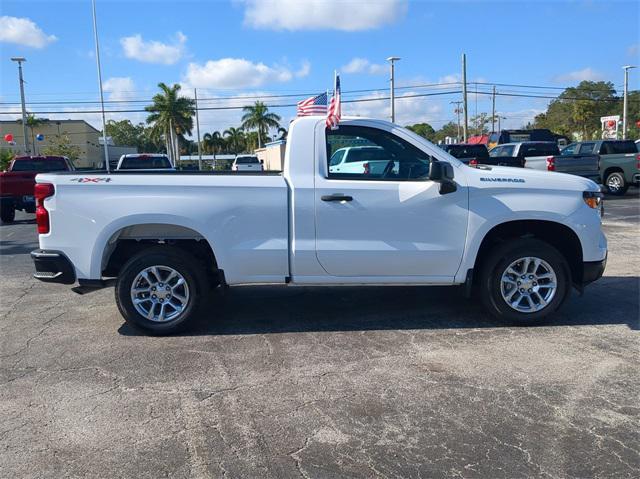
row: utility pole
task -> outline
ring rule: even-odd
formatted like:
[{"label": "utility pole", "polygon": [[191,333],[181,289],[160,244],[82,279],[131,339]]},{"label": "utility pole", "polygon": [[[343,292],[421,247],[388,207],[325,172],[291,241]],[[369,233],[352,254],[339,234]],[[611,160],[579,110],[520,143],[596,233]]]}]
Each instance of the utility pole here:
[{"label": "utility pole", "polygon": [[460,131],[461,127],[460,120],[460,114],[462,111],[460,108],[460,104],[464,102],[461,101],[451,101],[450,104],[455,104],[456,106],[455,110],[454,111],[457,115],[457,133],[456,142],[460,142]]},{"label": "utility pole", "polygon": [[628,71],[631,69],[636,68],[636,66],[629,65],[623,66],[624,72],[624,83],[623,106],[623,120],[622,135],[622,139],[626,139],[627,131],[628,107]]},{"label": "utility pole", "polygon": [[395,93],[394,62],[400,60],[400,57],[392,57],[394,56],[386,58],[390,63],[390,96],[391,122],[395,124]]},{"label": "utility pole", "polygon": [[495,133],[495,111],[496,91],[496,87],[494,84],[493,88],[492,97],[492,133]]},{"label": "utility pole", "polygon": [[102,80],[100,57],[96,13],[96,5],[95,0],[92,0],[93,25],[96,56],[96,61],[98,77],[101,107],[102,125],[102,133],[106,172],[109,174],[110,170],[108,148],[106,132],[106,123],[104,105],[104,100]]},{"label": "utility pole", "polygon": [[468,136],[468,113],[467,90],[466,62],[466,54],[462,53],[462,69],[463,91],[464,120],[463,129],[463,142],[466,143]]},{"label": "utility pole", "polygon": [[202,171],[202,160],[201,141],[200,136],[199,119],[198,104],[197,93],[197,89],[194,88],[195,107],[196,119],[197,138],[198,154],[198,169]]},{"label": "utility pole", "polygon": [[18,63],[19,81],[20,92],[21,96],[22,118],[22,122],[24,141],[24,148],[25,154],[29,154],[30,152],[27,133],[27,122],[26,109],[24,89],[24,84],[22,68],[22,63],[26,62],[26,58],[22,57],[12,57],[11,60]]}]

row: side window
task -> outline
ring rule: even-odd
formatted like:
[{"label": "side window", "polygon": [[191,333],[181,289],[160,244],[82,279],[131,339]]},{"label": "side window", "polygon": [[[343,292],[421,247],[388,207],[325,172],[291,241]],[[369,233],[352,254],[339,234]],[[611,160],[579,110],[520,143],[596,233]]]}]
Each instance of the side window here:
[{"label": "side window", "polygon": [[503,146],[501,151],[499,155],[497,156],[504,157],[509,157],[513,156],[514,151],[515,147],[514,145],[509,145],[511,146]]},{"label": "side window", "polygon": [[576,154],[576,152],[577,144],[571,144],[565,148],[561,151],[561,155],[572,155]]},{"label": "side window", "polygon": [[[406,141],[391,133],[375,128],[344,125],[335,130],[326,130],[326,144],[328,163],[328,177],[334,179],[379,180],[402,181],[424,179],[428,174],[430,163],[432,159],[429,155]],[[339,155],[339,161],[334,161],[335,156]]]},{"label": "side window", "polygon": [[579,149],[578,154],[592,154],[595,143],[584,143],[582,144],[581,144]]},{"label": "side window", "polygon": [[495,147],[494,148],[490,150],[489,155],[491,157],[497,157],[501,154],[503,147]]}]

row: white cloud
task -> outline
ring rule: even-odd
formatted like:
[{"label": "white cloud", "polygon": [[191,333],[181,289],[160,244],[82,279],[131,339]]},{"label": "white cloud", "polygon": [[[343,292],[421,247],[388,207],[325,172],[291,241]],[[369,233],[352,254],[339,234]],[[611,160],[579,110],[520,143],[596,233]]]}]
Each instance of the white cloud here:
[{"label": "white cloud", "polygon": [[341,72],[349,74],[363,73],[376,74],[383,74],[388,72],[388,67],[383,64],[375,64],[364,58],[353,58],[352,60],[341,68]]},{"label": "white cloud", "polygon": [[569,82],[594,81],[603,80],[603,75],[589,67],[580,70],[571,72],[565,74],[559,75],[554,78],[554,81],[558,83]]},{"label": "white cloud", "polygon": [[308,60],[304,60],[300,68],[295,74],[296,77],[301,78],[308,76],[311,70],[311,64]]},{"label": "white cloud", "polygon": [[272,83],[286,82],[292,80],[294,76],[301,77],[306,76],[310,70],[309,62],[304,62],[300,70],[294,73],[288,68],[276,65],[269,66],[261,62],[256,63],[240,58],[223,58],[218,60],[209,60],[205,64],[189,63],[184,80],[189,86],[199,88],[245,88],[258,87],[265,84]]},{"label": "white cloud", "polygon": [[633,44],[628,47],[627,52],[628,56],[635,57],[637,58],[640,52],[640,43],[635,43],[637,44]]},{"label": "white cloud", "polygon": [[238,0],[245,6],[244,19],[245,25],[261,29],[286,30],[314,30],[329,29],[347,31],[360,31],[375,28],[394,22],[406,14],[408,4],[408,0],[370,0],[366,2],[359,0],[260,0]]},{"label": "white cloud", "polygon": [[121,38],[120,42],[122,46],[125,57],[148,63],[154,63],[168,65],[172,65],[181,59],[184,53],[187,37],[179,31],[176,34],[172,44],[168,44],[153,40],[145,42],[140,34]]},{"label": "white cloud", "polygon": [[0,41],[22,45],[37,48],[42,48],[58,39],[54,36],[45,34],[34,22],[27,18],[22,18],[7,16],[0,16]]},{"label": "white cloud", "polygon": [[103,82],[103,90],[109,93],[109,100],[119,101],[132,99],[135,95],[135,88],[134,81],[129,77],[112,77]]}]

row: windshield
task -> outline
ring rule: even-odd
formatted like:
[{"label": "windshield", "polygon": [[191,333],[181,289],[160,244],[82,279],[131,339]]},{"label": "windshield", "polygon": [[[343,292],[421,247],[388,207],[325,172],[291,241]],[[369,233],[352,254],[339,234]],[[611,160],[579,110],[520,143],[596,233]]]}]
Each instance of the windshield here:
[{"label": "windshield", "polygon": [[26,171],[43,172],[64,171],[68,170],[67,164],[65,160],[61,158],[56,159],[26,159],[16,160],[13,165],[12,171]]},{"label": "windshield", "polygon": [[158,169],[171,168],[171,164],[169,160],[166,156],[140,156],[138,157],[125,157],[123,160],[119,169]]},{"label": "windshield", "polygon": [[238,157],[236,160],[236,164],[248,164],[259,163],[259,161],[257,157],[253,156],[248,156],[246,157]]}]

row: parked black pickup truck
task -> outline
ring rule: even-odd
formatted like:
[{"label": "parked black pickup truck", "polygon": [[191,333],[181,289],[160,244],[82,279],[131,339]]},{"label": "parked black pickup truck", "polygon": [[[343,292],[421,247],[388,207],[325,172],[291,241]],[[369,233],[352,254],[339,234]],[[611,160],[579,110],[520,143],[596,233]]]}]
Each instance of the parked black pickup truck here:
[{"label": "parked black pickup truck", "polygon": [[442,149],[464,163],[472,165],[483,164],[490,164],[491,159],[485,145],[479,144],[446,144],[442,145],[439,145]]}]

